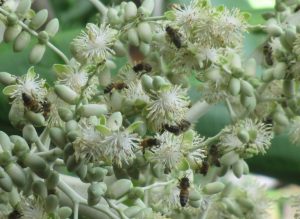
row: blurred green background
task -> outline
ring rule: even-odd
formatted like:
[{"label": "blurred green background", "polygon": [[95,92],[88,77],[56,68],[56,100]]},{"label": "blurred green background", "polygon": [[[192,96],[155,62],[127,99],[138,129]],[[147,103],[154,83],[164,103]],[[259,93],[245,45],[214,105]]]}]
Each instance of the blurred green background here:
[{"label": "blurred green background", "polygon": [[[51,14],[60,20],[60,32],[51,42],[68,55],[70,55],[69,48],[69,43],[80,31],[88,21],[95,21],[97,17],[95,8],[86,0],[49,0],[48,2],[46,1],[36,1],[34,7],[38,10],[45,7],[49,9]],[[247,160],[250,166],[252,172],[259,173],[279,179],[283,184],[288,183],[300,183],[298,176],[300,172],[300,161],[299,156],[300,152],[300,148],[290,144],[285,134],[275,137],[271,148],[265,156],[260,156]],[[21,53],[13,53],[11,44],[3,44],[0,45],[0,71],[6,71],[16,75],[24,74],[30,65],[27,58],[30,51],[30,46]],[[271,11],[274,4],[275,0],[248,0],[212,0],[213,4],[218,5],[225,5],[228,7],[236,7],[248,12],[252,15],[250,22],[252,24],[257,24],[265,22],[260,15],[264,12]],[[211,109],[204,117],[200,119],[196,126],[199,132],[207,137],[215,134],[227,124],[229,123],[229,115],[223,104],[219,104]],[[61,61],[57,55],[48,50],[42,61],[42,62],[35,67],[37,73],[38,73],[50,83],[54,81],[54,75],[51,68],[54,63],[60,63]],[[8,121],[7,115],[10,107],[7,98],[0,93],[0,105],[1,109],[0,118],[0,130],[3,130],[10,134],[17,132],[12,128]],[[245,43],[245,60],[253,54],[255,47],[262,43],[266,36],[262,33],[247,33]],[[163,7],[167,8],[172,3],[185,3],[189,0],[173,1],[162,0]],[[121,1],[102,0],[105,4],[117,3]],[[198,94],[192,91],[192,96],[196,97]],[[33,40],[32,44],[37,41]],[[0,89],[3,89],[0,84]]]}]

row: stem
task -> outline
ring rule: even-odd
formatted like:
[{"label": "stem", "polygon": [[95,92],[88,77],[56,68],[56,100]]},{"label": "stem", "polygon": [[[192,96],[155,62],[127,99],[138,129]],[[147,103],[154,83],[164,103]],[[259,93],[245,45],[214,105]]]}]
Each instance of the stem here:
[{"label": "stem", "polygon": [[43,144],[39,138],[38,139],[37,143],[36,141],[35,143],[37,147],[40,152],[47,152],[48,150],[47,149]]},{"label": "stem", "polygon": [[152,16],[154,17],[148,17],[140,19],[143,21],[153,21],[164,20],[167,18],[164,16]]},{"label": "stem", "polygon": [[150,186],[140,187],[140,188],[144,190],[147,190],[158,187],[165,186],[172,183],[173,182],[175,181],[173,180],[171,180],[167,182],[160,182],[149,185]]},{"label": "stem", "polygon": [[114,203],[110,200],[109,199],[105,199],[111,208],[115,209],[119,214],[121,217],[121,219],[129,219],[119,207]]},{"label": "stem", "polygon": [[79,203],[77,202],[75,203],[74,204],[74,208],[73,212],[74,216],[74,219],[78,219],[79,209]]},{"label": "stem", "polygon": [[194,151],[203,147],[203,145],[207,145],[205,146],[209,147],[214,143],[219,140],[220,136],[224,133],[224,130],[221,130],[219,133],[214,136],[209,138],[203,142],[203,143],[196,146],[188,150],[191,152]]},{"label": "stem", "polygon": [[[67,64],[69,63],[69,60],[63,52],[61,51],[51,43],[49,42],[47,42],[46,45],[55,53]],[[29,28],[26,24],[19,20],[16,22],[25,30],[32,35],[36,37],[38,37],[38,33],[35,31]],[[2,8],[0,6],[0,13],[4,14],[5,16],[9,16],[9,13]]]},{"label": "stem", "polygon": [[121,198],[115,201],[115,203],[116,205],[121,203],[128,199],[128,195],[126,195]]},{"label": "stem", "polygon": [[195,123],[194,122],[196,121],[205,114],[206,114],[211,107],[212,105],[209,104],[204,101],[199,101],[194,104],[193,105],[186,114],[185,118],[186,118],[187,121]]},{"label": "stem", "polygon": [[89,0],[97,9],[102,15],[102,16],[106,16],[108,10],[106,6],[99,0]]},{"label": "stem", "polygon": [[230,114],[230,115],[232,122],[235,122],[237,120],[237,116],[233,109],[231,104],[229,100],[228,99],[227,97],[226,102],[226,106]]}]

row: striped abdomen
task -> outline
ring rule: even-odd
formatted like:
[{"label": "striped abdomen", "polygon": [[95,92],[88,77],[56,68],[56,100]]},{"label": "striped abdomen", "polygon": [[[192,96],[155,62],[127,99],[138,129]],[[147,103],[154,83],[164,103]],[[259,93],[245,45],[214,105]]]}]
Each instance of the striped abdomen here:
[{"label": "striped abdomen", "polygon": [[186,205],[188,201],[189,194],[189,190],[187,189],[182,189],[181,188],[179,197],[180,199],[180,203],[182,207],[186,206]]}]

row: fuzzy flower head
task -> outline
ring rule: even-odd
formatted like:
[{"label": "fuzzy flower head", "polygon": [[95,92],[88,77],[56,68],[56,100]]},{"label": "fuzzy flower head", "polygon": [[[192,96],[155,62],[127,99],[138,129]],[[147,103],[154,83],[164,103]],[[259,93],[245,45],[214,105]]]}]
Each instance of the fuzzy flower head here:
[{"label": "fuzzy flower head", "polygon": [[225,150],[230,150],[230,149],[234,150],[243,158],[247,158],[259,153],[262,154],[266,153],[266,151],[271,145],[271,139],[273,138],[273,134],[271,126],[270,126],[258,121],[253,121],[250,119],[246,119],[240,121],[235,124],[224,129],[224,134],[220,137],[220,141],[219,143],[221,148]]},{"label": "fuzzy flower head", "polygon": [[116,31],[112,29],[107,25],[103,23],[99,28],[96,24],[89,23],[86,27],[86,31],[82,31],[80,35],[75,38],[72,43],[75,57],[80,61],[87,62],[89,59],[94,60],[105,60],[110,54],[114,54],[114,52],[111,48],[116,38]]},{"label": "fuzzy flower head", "polygon": [[33,198],[29,197],[31,198],[23,198],[18,207],[18,211],[20,214],[21,215],[19,219],[31,219],[35,218],[40,219],[48,219],[49,217],[49,216],[46,212],[43,205],[44,205],[44,201],[40,199]]},{"label": "fuzzy flower head", "polygon": [[187,94],[187,91],[179,86],[175,85],[164,90],[157,91],[151,95],[151,100],[147,107],[147,118],[155,130],[160,130],[164,124],[175,124],[180,122],[184,117],[188,109],[189,102]]},{"label": "fuzzy flower head", "polygon": [[25,93],[33,98],[37,101],[43,101],[47,93],[47,89],[45,87],[45,80],[41,79],[39,81],[39,75],[35,74],[33,66],[28,71],[26,75],[24,75],[17,79],[17,83],[14,85],[10,85],[5,88],[4,87],[3,93],[9,95],[10,98],[14,100],[14,102],[22,102],[22,94]]},{"label": "fuzzy flower head", "polygon": [[124,96],[129,100],[135,102],[148,103],[150,99],[148,95],[147,95],[143,89],[142,85],[140,80],[136,80],[134,81],[133,81],[128,84],[128,88],[124,90]]}]

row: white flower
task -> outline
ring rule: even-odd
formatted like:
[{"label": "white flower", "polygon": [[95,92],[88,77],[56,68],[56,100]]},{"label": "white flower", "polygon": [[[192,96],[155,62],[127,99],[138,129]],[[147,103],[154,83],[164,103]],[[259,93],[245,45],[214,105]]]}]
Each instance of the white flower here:
[{"label": "white flower", "polygon": [[290,126],[289,137],[290,141],[294,144],[295,144],[299,145],[300,143],[300,117],[296,117],[293,121],[291,127]]},{"label": "white flower", "polygon": [[77,159],[82,158],[88,161],[99,161],[103,156],[103,147],[101,143],[103,141],[103,137],[100,132],[96,129],[96,124],[94,124],[91,120],[87,119],[81,119],[79,123],[79,127],[81,132],[81,136],[76,139],[73,143],[73,146],[75,151],[75,155]]},{"label": "white flower", "polygon": [[41,219],[48,219],[49,217],[49,216],[45,211],[43,205],[44,205],[44,201],[40,199],[32,198],[22,198],[22,200],[19,205],[18,208],[19,213],[20,211],[20,219],[34,219],[32,218]]},{"label": "white flower", "polygon": [[180,122],[184,118],[186,111],[187,113],[189,103],[187,94],[185,89],[183,89],[179,86],[175,85],[167,90],[162,90],[155,93],[151,95],[151,101],[147,107],[148,115],[147,113],[147,118],[156,130],[160,130],[163,124],[175,124]]},{"label": "white flower", "polygon": [[149,97],[144,91],[140,80],[135,80],[128,84],[128,88],[124,90],[124,94],[126,98],[134,102],[137,101],[141,101],[146,103],[149,102],[150,98]]},{"label": "white flower", "polygon": [[140,139],[138,138],[137,134],[130,133],[125,130],[126,131],[119,131],[113,132],[109,135],[105,137],[105,138],[102,142],[103,151],[105,159],[107,159],[111,162],[120,166],[121,167],[123,162],[128,164],[128,161],[133,159],[135,156],[134,151],[139,147],[139,143]]},{"label": "white flower", "polygon": [[[261,122],[257,121],[253,121],[249,119],[238,121],[238,122],[232,126],[226,127],[223,134],[220,138],[220,147],[223,147],[235,150],[242,157],[246,158],[255,154],[261,153],[262,154],[266,153],[266,151],[271,145],[271,140],[273,137],[272,127]],[[238,136],[241,130],[245,132],[249,135],[249,142],[242,142]]]},{"label": "white flower", "polygon": [[[223,83],[219,82],[217,82],[209,81],[205,83],[200,87],[201,93],[201,98],[205,100],[206,102],[210,104],[214,104],[224,100],[229,97],[229,95]],[[203,78],[201,75],[200,78]],[[222,80],[223,82],[223,79]]]},{"label": "white flower", "polygon": [[114,54],[114,51],[110,48],[113,44],[116,38],[116,31],[112,29],[107,25],[103,23],[99,28],[96,24],[89,23],[86,27],[86,31],[82,31],[80,35],[75,38],[72,43],[74,47],[75,51],[75,55],[78,60],[82,61],[86,61],[89,59],[96,60],[103,59],[105,60],[110,54]]},{"label": "white flower", "polygon": [[154,153],[149,153],[149,160],[154,163],[163,167],[163,169],[169,169],[171,170],[177,167],[177,166],[182,159],[183,155],[181,150],[183,139],[182,134],[181,136],[177,136],[173,134],[168,132],[164,132],[164,133],[160,135],[158,133],[156,136],[156,140],[157,138],[160,142],[160,146],[155,148],[153,148]]}]

